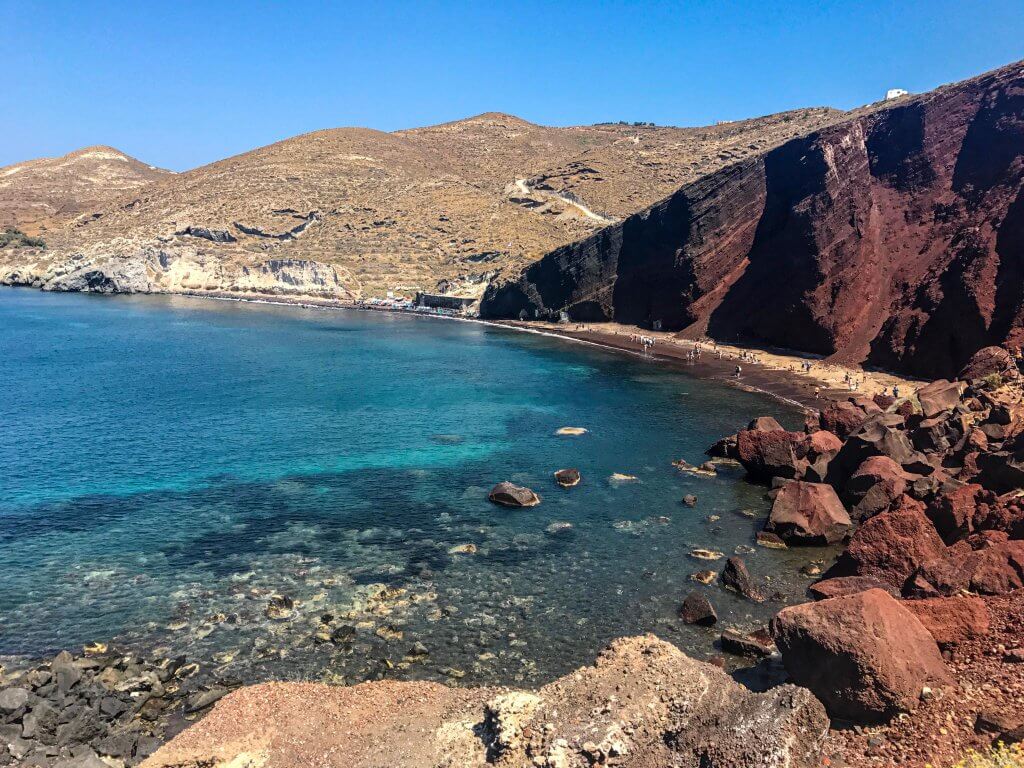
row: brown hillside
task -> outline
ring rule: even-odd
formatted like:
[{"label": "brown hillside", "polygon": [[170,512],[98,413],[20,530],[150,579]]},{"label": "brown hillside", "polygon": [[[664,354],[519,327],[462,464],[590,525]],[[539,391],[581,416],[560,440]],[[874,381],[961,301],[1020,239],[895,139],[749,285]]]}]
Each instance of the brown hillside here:
[{"label": "brown hillside", "polygon": [[235,291],[343,297],[380,295],[391,289],[434,288],[438,280],[481,276],[497,269],[522,266],[554,248],[577,240],[655,201],[688,181],[836,119],[841,113],[827,109],[810,109],[711,127],[686,129],[615,124],[567,128],[542,127],[508,115],[492,113],[441,125],[390,133],[357,128],[331,129],[296,137],[188,172],[164,178],[49,233],[46,254],[0,255],[7,263],[8,282],[25,282],[57,289]]},{"label": "brown hillside", "polygon": [[109,203],[119,195],[170,175],[168,171],[149,166],[111,147],[93,146],[56,158],[42,158],[0,168],[0,227],[12,226],[33,235],[60,225],[62,221],[88,211],[93,211]]}]

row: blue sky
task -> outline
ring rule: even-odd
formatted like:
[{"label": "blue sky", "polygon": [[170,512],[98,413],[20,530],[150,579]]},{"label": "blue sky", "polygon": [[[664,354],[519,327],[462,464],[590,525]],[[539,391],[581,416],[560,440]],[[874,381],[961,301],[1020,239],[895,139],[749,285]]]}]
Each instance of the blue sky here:
[{"label": "blue sky", "polygon": [[180,171],[313,129],[353,125],[389,130],[447,121],[487,111],[505,111],[545,125],[570,125],[618,119],[676,125],[698,125],[812,105],[854,107],[880,98],[889,86],[921,91],[1024,58],[1024,1],[1015,1],[793,2],[537,2],[283,3],[156,2],[112,3],[0,0],[3,93],[0,97],[0,165],[63,153],[92,144],[109,144],[154,164]]}]

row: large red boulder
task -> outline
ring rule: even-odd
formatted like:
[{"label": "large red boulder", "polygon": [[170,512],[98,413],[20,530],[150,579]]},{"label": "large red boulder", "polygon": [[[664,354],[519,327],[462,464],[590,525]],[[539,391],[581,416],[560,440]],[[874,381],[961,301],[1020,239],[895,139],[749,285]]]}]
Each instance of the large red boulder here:
[{"label": "large red boulder", "polygon": [[824,705],[832,716],[856,722],[881,722],[900,711],[911,711],[917,706],[924,687],[946,684],[950,679],[933,636],[912,612],[882,589],[871,589],[861,593],[784,608],[773,620],[770,629],[788,672],[796,684],[809,688]]},{"label": "large red boulder", "polygon": [[819,545],[836,543],[844,539],[850,530],[852,523],[849,516],[832,487],[826,484],[795,481],[782,486],[775,497],[769,519],[765,526],[765,530],[776,534],[788,543]]},{"label": "large red boulder", "polygon": [[918,389],[916,394],[921,406],[923,415],[928,419],[936,416],[944,411],[951,410],[959,404],[964,386],[962,382],[939,379]]},{"label": "large red boulder", "polygon": [[947,556],[945,545],[924,512],[924,504],[903,495],[893,507],[869,519],[859,526],[842,555],[826,576],[869,576],[882,580],[899,590],[921,564],[941,560]]},{"label": "large red boulder", "polygon": [[948,648],[968,640],[984,637],[989,633],[990,623],[990,615],[984,600],[978,597],[956,596],[904,601],[904,606],[913,612],[930,633],[941,648]]},{"label": "large red boulder", "polygon": [[737,457],[751,478],[766,482],[775,477],[792,479],[801,475],[807,463],[802,457],[804,453],[803,442],[806,436],[802,433],[779,430],[741,430],[737,435]]},{"label": "large red boulder", "polygon": [[901,466],[888,456],[871,456],[864,460],[847,482],[845,488],[845,498],[852,506],[852,517],[858,520],[869,518],[891,506],[907,489],[908,485],[916,476],[906,472]]},{"label": "large red boulder", "polygon": [[858,429],[864,422],[870,414],[862,408],[849,401],[832,402],[822,410],[819,416],[819,421],[821,428],[829,431],[844,439]]}]

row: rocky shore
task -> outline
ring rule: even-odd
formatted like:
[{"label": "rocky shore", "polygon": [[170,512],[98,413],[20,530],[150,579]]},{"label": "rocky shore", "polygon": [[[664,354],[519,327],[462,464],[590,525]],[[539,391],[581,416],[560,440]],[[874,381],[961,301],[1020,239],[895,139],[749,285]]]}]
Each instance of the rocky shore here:
[{"label": "rocky shore", "polygon": [[40,768],[106,768],[138,765],[166,741],[204,713],[229,691],[239,686],[239,681],[214,674],[183,656],[146,658],[99,644],[87,647],[79,656],[65,651],[42,663],[3,674],[0,692],[0,765]]},{"label": "rocky shore", "polygon": [[826,707],[839,731],[833,746],[837,762],[922,765],[952,760],[966,749],[995,742],[1014,743],[1024,739],[1024,636],[1020,631],[1024,594],[1024,400],[1017,363],[1004,349],[992,347],[977,352],[955,381],[940,380],[920,388],[912,399],[854,396],[832,403],[808,419],[803,431],[788,431],[769,419],[760,419],[708,449],[711,454],[738,459],[753,480],[769,484],[773,506],[763,534],[793,548],[814,540],[846,540],[842,554],[809,590],[815,601],[782,609],[769,628],[792,682],[811,690]]}]

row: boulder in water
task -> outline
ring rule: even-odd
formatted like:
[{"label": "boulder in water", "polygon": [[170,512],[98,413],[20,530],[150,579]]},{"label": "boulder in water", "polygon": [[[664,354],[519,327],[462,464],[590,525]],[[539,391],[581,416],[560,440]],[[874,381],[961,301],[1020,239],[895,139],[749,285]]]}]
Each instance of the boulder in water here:
[{"label": "boulder in water", "polygon": [[488,497],[490,501],[502,506],[515,508],[532,507],[540,504],[540,498],[535,492],[525,486],[519,486],[504,480],[493,487]]},{"label": "boulder in water", "polygon": [[717,622],[717,615],[712,605],[706,596],[699,592],[693,591],[686,596],[679,610],[679,618],[687,624],[705,626],[710,626]]},{"label": "boulder in water", "polygon": [[556,470],[554,474],[555,479],[559,486],[566,488],[574,487],[579,484],[581,477],[579,470],[574,468]]}]

